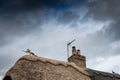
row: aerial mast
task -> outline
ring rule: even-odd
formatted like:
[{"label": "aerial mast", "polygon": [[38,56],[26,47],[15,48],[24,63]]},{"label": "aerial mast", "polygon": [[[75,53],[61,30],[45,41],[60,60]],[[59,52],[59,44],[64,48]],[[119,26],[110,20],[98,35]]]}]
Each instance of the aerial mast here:
[{"label": "aerial mast", "polygon": [[69,58],[69,46],[77,39],[72,40],[72,41],[67,43],[67,58]]}]

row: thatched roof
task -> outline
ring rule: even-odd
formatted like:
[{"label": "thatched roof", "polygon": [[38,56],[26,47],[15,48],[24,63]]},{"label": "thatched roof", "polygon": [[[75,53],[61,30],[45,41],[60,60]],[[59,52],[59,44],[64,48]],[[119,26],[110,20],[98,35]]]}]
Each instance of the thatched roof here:
[{"label": "thatched roof", "polygon": [[116,73],[110,73],[99,71],[94,70],[90,69],[87,69],[87,71],[89,74],[91,79],[94,80],[120,80],[120,75]]},{"label": "thatched roof", "polygon": [[22,57],[15,63],[15,64],[6,74],[3,80],[120,80],[120,75],[115,73],[108,73],[94,70],[90,69],[86,68],[88,69],[81,68],[79,67],[75,64],[71,62],[64,62],[50,59],[34,56],[36,55],[26,55]]},{"label": "thatched roof", "polygon": [[90,80],[89,75],[85,70],[77,66],[73,63],[59,61],[45,58],[34,56],[26,55],[24,56],[18,60],[15,64],[6,74],[3,80]]}]

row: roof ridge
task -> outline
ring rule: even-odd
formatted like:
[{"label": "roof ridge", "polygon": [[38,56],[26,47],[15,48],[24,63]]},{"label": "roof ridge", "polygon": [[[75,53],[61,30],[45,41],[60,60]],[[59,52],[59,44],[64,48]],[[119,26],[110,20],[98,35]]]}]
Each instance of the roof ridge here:
[{"label": "roof ridge", "polygon": [[87,69],[88,73],[89,71],[93,71],[91,72],[98,75],[100,75],[100,74],[104,76],[115,77],[120,79],[120,74],[115,74],[107,72],[95,70],[88,68]]}]

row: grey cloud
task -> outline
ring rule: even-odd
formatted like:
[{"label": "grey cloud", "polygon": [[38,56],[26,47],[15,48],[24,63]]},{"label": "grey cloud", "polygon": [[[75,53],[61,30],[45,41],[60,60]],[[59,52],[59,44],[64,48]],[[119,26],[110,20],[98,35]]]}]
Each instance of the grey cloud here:
[{"label": "grey cloud", "polygon": [[113,22],[106,27],[105,30],[105,34],[107,37],[110,36],[110,39],[113,40],[117,41],[120,40],[120,21],[115,21],[117,22]]},{"label": "grey cloud", "polygon": [[48,11],[51,11],[49,10],[41,10],[43,11],[39,10],[33,10],[33,11],[25,13],[13,14],[6,13],[6,16],[5,14],[1,15],[0,16],[0,38],[1,36],[0,43],[1,45],[0,46],[7,44],[13,40],[14,40],[15,37],[19,37],[24,36],[34,31],[34,30],[39,28],[41,31],[41,27],[40,26],[45,22],[47,23],[48,18],[49,20],[49,15]]},{"label": "grey cloud", "polygon": [[[115,40],[117,39],[113,40],[115,38],[111,38],[109,37],[108,39],[108,35],[106,33],[105,34],[103,30],[106,30],[102,28],[101,29],[91,33],[89,33],[84,37],[83,38],[82,40],[84,41],[76,42],[81,44],[75,44],[79,46],[80,46],[83,52],[83,53],[87,53],[87,55],[86,55],[89,59],[93,58],[93,54],[94,56],[94,58],[101,56],[108,57],[115,55],[120,55],[119,52],[120,51],[119,47],[120,49],[119,44],[120,41],[119,40],[116,44]],[[108,32],[110,32],[109,30]],[[80,38],[79,40],[81,40]]]},{"label": "grey cloud", "polygon": [[[79,16],[73,12],[67,11],[68,12],[63,12],[68,9],[68,10],[74,6],[78,3],[80,4],[85,3],[86,0],[75,0],[77,1],[69,0],[11,0],[13,1],[5,0],[0,0],[0,38],[1,36],[0,43],[1,44],[0,46],[2,46],[9,43],[10,41],[11,43],[13,39],[14,40],[15,37],[18,37],[23,36],[32,32],[36,29],[40,28],[42,24],[49,22],[50,19],[51,21],[51,15],[53,20],[54,18],[59,17],[60,17],[58,21],[62,22],[59,24],[67,24],[75,22],[77,19],[78,21]],[[63,15],[61,17],[59,16],[59,14]]]},{"label": "grey cloud", "polygon": [[68,11],[66,12],[59,17],[58,22],[62,23],[63,24],[69,24],[74,23],[78,21],[80,17],[79,15],[71,11]]},{"label": "grey cloud", "polygon": [[[0,31],[0,37],[1,35],[0,43],[4,45],[4,42],[6,44],[8,40],[9,42],[10,38],[11,40],[14,39],[15,36],[19,36],[18,37],[22,35],[22,36],[27,34],[32,31],[38,27],[37,25],[39,24],[37,23],[34,23],[34,20],[36,22],[35,19],[30,19],[30,16],[21,15],[20,17],[18,16],[13,16],[15,17],[11,16],[13,17],[9,16],[10,17],[6,19],[6,17],[1,16],[0,21],[0,28],[1,26]],[[39,23],[40,25],[40,20]]]},{"label": "grey cloud", "polygon": [[1,55],[0,58],[0,64],[1,62],[0,69],[1,69],[0,73],[1,75],[3,71],[9,67],[9,65],[13,62],[8,62],[12,59],[9,58],[11,57],[6,55]]},{"label": "grey cloud", "polygon": [[86,18],[90,17],[94,19],[95,20],[102,21],[100,22],[110,21],[110,24],[106,26],[104,26],[103,30],[102,30],[104,34],[104,36],[105,36],[111,40],[111,41],[115,41],[120,40],[119,33],[120,35],[120,30],[119,26],[120,24],[119,19],[120,21],[120,14],[119,16],[120,12],[120,8],[118,7],[120,7],[119,3],[120,5],[120,0],[113,0],[115,1],[111,0],[94,0],[92,1],[87,4],[88,10],[88,12],[86,16],[88,17]]},{"label": "grey cloud", "polygon": [[36,29],[40,28],[41,25],[45,23],[46,25],[49,20],[50,20],[50,16],[52,16],[55,14],[57,15],[52,18],[55,18],[57,16],[58,18],[57,11],[61,11],[58,13],[61,13],[64,9],[65,7],[65,9],[70,7],[69,4],[71,4],[72,0],[70,2],[67,0],[58,0],[60,1],[52,0],[15,0],[11,1],[7,0],[1,0],[0,3],[0,38],[1,36],[0,42],[0,46],[2,46],[9,43],[10,42],[17,36],[17,37],[24,36],[27,34],[31,33],[32,32]]},{"label": "grey cloud", "polygon": [[102,20],[102,21],[105,20],[118,20],[120,16],[119,14],[120,12],[120,8],[118,7],[120,7],[119,3],[120,5],[120,0],[113,0],[115,1],[111,0],[95,0],[89,3],[88,4],[89,12],[88,13],[89,17],[90,15],[94,17],[95,19]]}]

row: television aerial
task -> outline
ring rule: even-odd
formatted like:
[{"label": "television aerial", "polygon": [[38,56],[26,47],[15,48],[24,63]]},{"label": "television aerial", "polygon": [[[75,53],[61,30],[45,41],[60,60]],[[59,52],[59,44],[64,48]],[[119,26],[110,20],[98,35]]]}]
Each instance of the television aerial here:
[{"label": "television aerial", "polygon": [[76,39],[73,40],[67,43],[67,58],[69,58],[69,47]]}]

